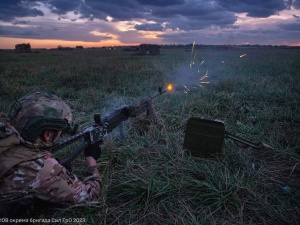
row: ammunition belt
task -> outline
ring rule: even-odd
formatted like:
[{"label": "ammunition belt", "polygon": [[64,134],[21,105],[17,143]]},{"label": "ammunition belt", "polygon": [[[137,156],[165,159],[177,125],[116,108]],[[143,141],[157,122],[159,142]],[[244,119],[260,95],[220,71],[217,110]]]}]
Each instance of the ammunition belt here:
[{"label": "ammunition belt", "polygon": [[187,122],[184,123],[180,125],[174,125],[167,128],[167,132],[168,131],[172,132],[181,130],[184,131],[186,127],[187,123]]}]

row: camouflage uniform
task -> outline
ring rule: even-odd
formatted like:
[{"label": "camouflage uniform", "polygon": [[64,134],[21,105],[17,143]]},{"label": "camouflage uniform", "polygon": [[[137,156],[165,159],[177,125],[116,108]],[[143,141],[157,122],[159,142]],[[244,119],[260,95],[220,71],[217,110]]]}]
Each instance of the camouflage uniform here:
[{"label": "camouflage uniform", "polygon": [[[55,203],[74,204],[89,201],[93,201],[97,200],[100,194],[101,178],[96,166],[87,168],[87,176],[83,181],[79,181],[75,175],[68,172],[53,156],[50,152],[39,149],[49,145],[50,147],[51,143],[41,140],[41,138],[34,142],[29,142],[23,139],[19,132],[22,127],[22,124],[26,122],[24,114],[20,113],[11,120],[11,124],[5,121],[6,129],[2,136],[6,134],[6,140],[9,136],[11,145],[7,143],[0,145],[0,213],[5,214],[7,208],[16,200],[32,197]],[[29,96],[34,100],[42,103],[50,100],[57,103],[58,99],[53,100],[56,96],[48,97],[39,93],[35,93]],[[59,112],[61,117],[71,120],[71,114],[69,109]],[[45,111],[47,115],[55,113],[48,104]],[[23,109],[30,106],[24,105],[21,101]],[[37,107],[45,108],[45,106],[38,105]],[[35,112],[30,109],[31,114]],[[66,111],[70,113],[63,115]],[[20,127],[18,131],[13,127],[18,128]],[[37,109],[37,114],[41,112]]]}]

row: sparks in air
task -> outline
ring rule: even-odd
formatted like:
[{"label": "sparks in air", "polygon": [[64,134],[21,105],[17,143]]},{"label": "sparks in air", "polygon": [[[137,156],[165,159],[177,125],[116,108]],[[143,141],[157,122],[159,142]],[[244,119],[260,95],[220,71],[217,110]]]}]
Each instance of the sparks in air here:
[{"label": "sparks in air", "polygon": [[247,56],[245,55],[247,54],[244,54],[240,55],[240,58]]},{"label": "sparks in air", "polygon": [[195,63],[196,62],[192,61],[190,63],[190,69],[192,69],[192,67]]},{"label": "sparks in air", "polygon": [[183,86],[186,91],[190,91],[190,89],[185,85],[183,85]]},{"label": "sparks in air", "polygon": [[194,40],[192,47],[191,56],[191,60],[193,57],[193,53],[195,45],[195,41]]},{"label": "sparks in air", "polygon": [[194,62],[196,55],[196,50],[194,54],[195,41],[194,41],[192,46],[191,57],[190,65],[190,69],[192,69],[192,67],[195,63],[195,60]]},{"label": "sparks in air", "polygon": [[200,82],[201,81],[208,77],[208,69],[206,73],[206,74],[200,78]]},{"label": "sparks in air", "polygon": [[189,93],[190,91],[190,89],[185,85],[183,85],[184,89],[185,90],[183,90],[185,94]]},{"label": "sparks in air", "polygon": [[[205,61],[204,59],[199,65],[199,68]],[[200,68],[197,72],[199,73],[200,72]]]},{"label": "sparks in air", "polygon": [[211,82],[207,81],[204,81],[204,78],[205,80],[208,76],[209,78],[208,73],[208,69],[206,73],[206,74],[200,78],[200,80],[197,84],[199,87],[203,87],[202,84],[208,84]]}]

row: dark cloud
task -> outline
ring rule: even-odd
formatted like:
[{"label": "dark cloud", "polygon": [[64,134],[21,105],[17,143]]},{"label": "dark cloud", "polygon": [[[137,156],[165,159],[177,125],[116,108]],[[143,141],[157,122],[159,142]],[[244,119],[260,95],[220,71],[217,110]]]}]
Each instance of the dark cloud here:
[{"label": "dark cloud", "polygon": [[19,26],[17,30],[16,27],[12,26],[0,26],[0,36],[7,37],[14,37],[31,38],[35,38],[39,36],[37,32],[34,30],[29,29],[20,27]]},{"label": "dark cloud", "polygon": [[[174,29],[178,28],[182,30],[193,30],[202,29],[213,26],[224,27],[229,27],[233,25],[236,20],[234,12],[246,12],[248,16],[257,17],[267,17],[276,13],[280,10],[287,8],[290,5],[299,6],[299,0],[287,0],[284,4],[284,0],[218,0],[214,1],[208,0],[204,0],[200,1],[196,0],[135,0],[80,0],[48,0],[46,6],[54,13],[58,14],[60,18],[68,12],[80,13],[80,18],[86,18],[92,21],[96,18],[106,20],[107,16],[113,17],[115,21],[121,21],[137,19],[144,19],[153,21],[159,24],[164,22],[168,22],[168,28]],[[11,20],[15,17],[29,15],[44,15],[40,10],[31,7],[39,0],[26,1],[16,0],[5,0],[0,2],[0,19]],[[162,27],[158,25],[150,25],[142,24],[135,27],[140,30],[162,30]],[[28,7],[30,1],[31,8]]]},{"label": "dark cloud", "polygon": [[[34,27],[26,27],[4,26],[0,26],[0,36],[5,37],[24,38],[47,39],[53,39],[71,41],[79,41],[94,42],[98,42],[102,40],[108,40],[113,38],[108,35],[99,35],[95,36],[95,35],[89,33],[91,28],[86,28],[85,24],[81,25],[73,25],[64,27],[63,29],[58,29],[52,26],[53,25]],[[80,32],[77,32],[79,28]]]},{"label": "dark cloud", "polygon": [[136,25],[133,27],[137,30],[152,31],[163,31],[163,27],[159,24],[155,23],[157,24],[146,24]]},{"label": "dark cloud", "polygon": [[[185,21],[191,21],[191,25],[187,24],[187,27],[203,28],[210,25],[219,26],[227,26],[235,22],[234,12],[245,12],[248,16],[255,17],[267,17],[276,14],[277,12],[290,6],[300,8],[300,1],[298,0],[219,0],[214,1],[208,0],[196,1],[198,0],[126,0],[128,1],[120,0],[52,0],[45,1],[37,0],[1,0],[0,5],[0,20],[11,21],[16,17],[33,16],[43,15],[43,12],[33,7],[39,2],[46,3],[47,7],[54,13],[59,15],[63,15],[69,12],[80,13],[82,18],[86,18],[92,20],[96,18],[105,20],[107,16],[113,17],[116,21],[120,20],[143,19],[151,19],[159,23],[167,19],[173,28],[177,22],[181,17]],[[195,25],[197,20],[200,21],[199,26]],[[226,22],[222,22],[225,18]],[[180,29],[184,29],[183,25]]]},{"label": "dark cloud", "polygon": [[217,6],[217,7],[211,5],[209,0],[205,0],[203,1],[195,2],[189,1],[182,5],[177,5],[171,6],[167,8],[158,7],[154,7],[151,9],[153,17],[154,16],[156,16],[162,18],[166,18],[174,16],[196,17],[197,17],[201,15],[205,16],[209,16],[212,13],[224,11],[223,9]]},{"label": "dark cloud", "polygon": [[114,20],[130,20],[136,18],[143,18],[145,17],[145,13],[147,13],[147,10],[143,8],[139,8],[139,6],[136,2],[131,0],[125,1],[113,1],[105,0],[101,1],[93,0],[85,0],[85,3],[81,5],[80,12],[84,18],[89,18],[92,16],[99,19],[106,19],[107,16],[110,16],[114,18]]},{"label": "dark cloud", "polygon": [[183,5],[177,6],[173,6],[166,8],[157,8],[157,7],[152,10],[152,15],[162,21],[167,20],[168,22],[168,28],[174,29],[178,28],[182,30],[197,30],[202,29],[213,26],[224,27],[232,26],[237,19],[233,12],[227,11],[220,6],[212,5],[210,1],[204,1],[194,2],[190,1]]},{"label": "dark cloud", "polygon": [[[231,32],[234,36],[235,41],[236,40],[242,40],[246,39],[252,44],[269,44],[273,45],[277,43],[284,43],[282,42],[289,43],[299,43],[300,29],[293,25],[287,26],[284,25],[283,28],[279,25],[278,24],[277,28],[269,29],[265,29],[249,30],[245,31]],[[284,32],[282,32],[282,29],[284,29]],[[297,29],[293,29],[293,27],[295,28]]]},{"label": "dark cloud", "polygon": [[36,4],[37,0],[28,1],[16,0],[1,0],[0,5],[0,20],[5,21],[11,21],[17,17],[36,16],[43,16],[44,14],[43,12],[37,9],[31,7],[36,6]]},{"label": "dark cloud", "polygon": [[217,0],[220,6],[221,6],[230,11],[238,13],[247,13],[247,16],[252,17],[268,17],[270,16],[278,13],[278,11],[285,9],[288,7],[283,0],[230,0]]},{"label": "dark cloud", "polygon": [[292,5],[295,9],[299,9],[300,7],[300,0],[285,0],[285,2],[289,9],[291,8]]},{"label": "dark cloud", "polygon": [[198,44],[241,44],[247,42],[251,44],[262,44],[269,45],[289,43],[299,43],[300,30],[299,27],[295,30],[293,30],[293,26],[296,29],[295,25],[285,26],[285,32],[282,32],[281,28],[277,29],[273,29],[265,30],[261,29],[251,30],[239,30],[221,31],[217,33],[210,32],[201,32],[203,33],[195,32],[180,32],[176,34],[163,34],[158,36],[159,38],[163,38],[165,42],[170,44],[179,43],[184,44],[191,43],[195,41]]},{"label": "dark cloud", "polygon": [[127,20],[137,18],[144,18],[151,14],[155,17],[155,16],[167,18],[177,15],[187,16],[190,17],[194,15],[208,15],[212,12],[219,12],[220,14],[227,13],[247,13],[248,16],[253,17],[268,17],[277,13],[281,10],[289,8],[292,6],[296,8],[300,7],[300,0],[219,0],[211,1],[213,0],[163,0],[126,0],[128,1],[120,0],[49,0],[48,4],[52,11],[58,14],[64,14],[70,11],[80,11],[83,15],[86,18],[96,17],[94,18],[104,19],[108,16],[112,16],[117,20]]},{"label": "dark cloud", "polygon": [[179,5],[184,3],[184,0],[150,0],[152,1],[146,0],[138,0],[136,1],[143,5],[147,5],[158,6],[162,7],[174,5]]},{"label": "dark cloud", "polygon": [[[224,8],[217,5],[212,5],[210,0],[197,1],[171,0],[156,0],[152,1],[144,0],[129,0],[125,1],[121,0],[104,0],[100,1],[96,0],[48,0],[47,5],[53,13],[60,15],[60,19],[66,13],[71,11],[76,14],[80,14],[82,18],[86,18],[92,20],[95,18],[106,20],[107,16],[113,17],[115,21],[122,21],[136,19],[145,19],[154,21],[159,24],[167,21],[169,24],[169,28],[175,29],[179,28],[183,30],[196,29],[202,29],[206,27],[213,26],[227,27],[233,24],[236,20],[234,13],[224,9]],[[160,26],[146,25],[144,24],[136,28],[140,30],[163,30]]]},{"label": "dark cloud", "polygon": [[13,21],[13,24],[16,25],[21,25],[28,24],[28,22],[26,21]]},{"label": "dark cloud", "polygon": [[113,1],[109,0],[100,0],[102,1],[94,0],[49,0],[47,4],[51,11],[59,15],[62,15],[72,11],[76,14],[81,13],[81,18],[86,18],[92,20],[95,18],[105,20],[107,16],[111,16],[117,20],[129,20],[133,18],[142,18],[144,14],[145,10],[138,8],[139,4],[134,0],[129,0],[125,1],[121,0],[117,0]]},{"label": "dark cloud", "polygon": [[236,17],[233,15],[229,14],[228,17],[222,17],[218,15],[212,15],[211,14],[210,19],[206,20],[201,16],[199,16],[195,18],[191,18],[183,17],[173,18],[171,23],[167,25],[167,28],[170,28],[174,30],[178,29],[186,31],[198,30],[202,30],[208,28],[213,28],[214,26],[224,28],[234,27],[234,22],[236,21]]},{"label": "dark cloud", "polygon": [[286,31],[293,31],[300,32],[300,23],[298,22],[299,23],[295,22],[297,23],[293,23],[279,24],[277,25],[278,27]]},{"label": "dark cloud", "polygon": [[[110,1],[106,1],[86,0],[85,3],[80,6],[80,11],[83,17],[88,18],[92,15],[93,16],[100,19],[104,19],[108,16],[113,17],[115,21],[118,20],[145,19],[154,21],[158,24],[168,21],[168,28],[174,29],[178,28],[184,30],[191,30],[202,29],[206,27],[213,26],[227,27],[233,24],[237,20],[233,12],[230,12],[219,6],[213,6],[210,0],[196,1],[186,1],[178,0],[168,1],[158,0],[154,1],[138,0],[119,1],[119,3]],[[157,25],[144,24],[136,26],[137,29],[142,30],[162,30],[162,26]],[[167,5],[169,7],[161,7]]]},{"label": "dark cloud", "polygon": [[49,0],[47,4],[48,4],[48,6],[51,10],[52,12],[60,15],[62,14],[66,14],[67,12],[79,10],[80,6],[84,3],[83,2],[82,0]]},{"label": "dark cloud", "polygon": [[293,16],[294,18],[299,19],[300,17],[300,16],[294,15]]}]

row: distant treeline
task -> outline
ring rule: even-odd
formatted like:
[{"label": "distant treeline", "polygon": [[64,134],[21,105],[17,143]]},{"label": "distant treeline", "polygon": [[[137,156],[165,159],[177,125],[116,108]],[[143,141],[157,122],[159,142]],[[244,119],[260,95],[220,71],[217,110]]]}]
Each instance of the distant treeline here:
[{"label": "distant treeline", "polygon": [[[295,46],[277,45],[257,45],[259,44],[251,45],[210,45],[196,44],[195,43],[194,48],[199,49],[222,49],[224,50],[244,48],[263,48],[282,49],[300,49],[300,46]],[[187,45],[181,44],[170,44],[168,45],[160,45],[162,49],[163,48],[186,48],[191,49],[193,46],[193,44],[185,44]]]}]

